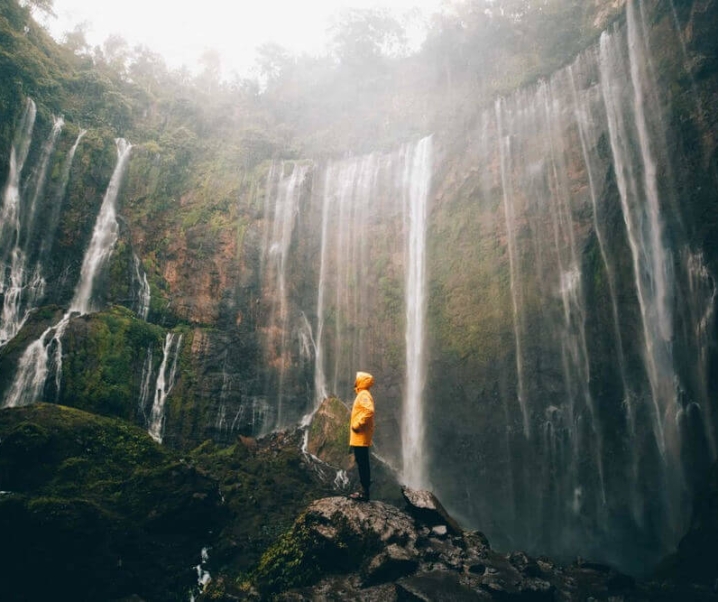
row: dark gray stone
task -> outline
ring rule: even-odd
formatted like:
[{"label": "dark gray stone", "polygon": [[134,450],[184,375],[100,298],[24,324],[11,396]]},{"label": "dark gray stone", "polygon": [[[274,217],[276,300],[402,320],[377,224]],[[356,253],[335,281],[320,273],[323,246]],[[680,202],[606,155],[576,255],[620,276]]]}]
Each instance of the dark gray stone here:
[{"label": "dark gray stone", "polygon": [[461,535],[463,530],[455,519],[451,517],[433,493],[426,490],[418,490],[407,487],[402,487],[402,494],[407,504],[407,510],[417,521],[428,526],[445,525],[450,533],[457,535]]},{"label": "dark gray stone", "polygon": [[443,571],[434,571],[426,573],[422,573],[400,580],[396,583],[397,597],[398,601],[425,602],[435,602],[440,600],[444,602],[474,602],[491,599],[488,597],[462,584],[457,574]]},{"label": "dark gray stone", "polygon": [[368,586],[393,581],[412,573],[418,568],[419,563],[415,555],[409,551],[395,544],[390,544],[384,551],[373,558],[368,564],[364,571],[363,585]]}]

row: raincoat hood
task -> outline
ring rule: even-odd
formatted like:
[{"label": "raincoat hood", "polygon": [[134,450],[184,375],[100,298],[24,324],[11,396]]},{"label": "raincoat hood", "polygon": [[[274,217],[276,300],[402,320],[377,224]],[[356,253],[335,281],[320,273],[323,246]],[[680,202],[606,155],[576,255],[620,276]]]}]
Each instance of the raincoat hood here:
[{"label": "raincoat hood", "polygon": [[355,392],[357,393],[361,390],[368,390],[374,383],[374,377],[370,374],[365,372],[357,372],[355,382]]}]

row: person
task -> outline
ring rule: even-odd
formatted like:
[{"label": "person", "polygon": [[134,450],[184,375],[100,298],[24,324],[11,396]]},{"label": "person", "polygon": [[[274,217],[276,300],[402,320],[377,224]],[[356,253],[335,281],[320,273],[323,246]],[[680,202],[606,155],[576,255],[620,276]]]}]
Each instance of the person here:
[{"label": "person", "polygon": [[357,464],[362,491],[353,493],[348,497],[360,501],[369,501],[371,477],[369,459],[369,448],[372,443],[374,428],[374,400],[369,390],[375,382],[371,374],[361,371],[356,373],[355,384],[356,397],[353,404],[350,422],[350,440],[349,445],[353,452]]}]

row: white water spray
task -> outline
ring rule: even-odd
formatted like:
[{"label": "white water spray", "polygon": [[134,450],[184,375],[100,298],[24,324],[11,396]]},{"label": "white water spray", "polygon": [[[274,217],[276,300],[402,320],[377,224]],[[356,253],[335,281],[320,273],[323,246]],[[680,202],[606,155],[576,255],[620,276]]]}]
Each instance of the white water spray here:
[{"label": "white water spray", "polygon": [[403,187],[406,192],[404,201],[406,238],[406,355],[406,379],[402,421],[402,443],[403,477],[407,485],[416,488],[428,486],[426,471],[426,451],[424,439],[424,389],[426,374],[425,327],[426,317],[426,241],[428,202],[431,183],[432,155],[432,137],[426,137],[414,148],[407,149],[413,154],[406,160]]},{"label": "white water spray", "polygon": [[[38,168],[34,177],[34,189],[30,200],[18,208],[17,228],[15,238],[15,244],[12,250],[0,321],[0,345],[12,339],[23,326],[31,310],[35,308],[44,294],[45,284],[38,264],[33,270],[29,267],[32,245],[36,236],[36,218],[38,202],[45,190],[48,168],[56,143],[64,125],[64,120],[60,117],[54,119],[53,127],[43,147]],[[22,200],[18,195],[18,201],[22,204]]]},{"label": "white water spray", "polygon": [[167,333],[163,349],[163,359],[159,369],[155,389],[155,395],[149,419],[148,432],[155,441],[162,444],[165,426],[165,412],[166,400],[176,381],[176,373],[183,335],[175,333]]},{"label": "white water spray", "polygon": [[135,272],[135,278],[137,285],[137,314],[141,319],[146,321],[149,313],[151,297],[151,292],[146,273],[143,268],[139,258],[136,254],[133,254],[133,264]]},{"label": "white water spray", "polygon": [[[84,315],[92,309],[91,296],[95,279],[111,254],[116,241],[118,228],[115,216],[115,204],[119,190],[121,179],[128,162],[131,146],[124,139],[117,139],[118,160],[102,204],[94,229],[92,239],[83,261],[81,276],[69,309],[57,324],[45,330],[38,340],[29,345],[20,359],[13,383],[3,403],[3,407],[13,407],[33,403],[42,399],[44,386],[51,369],[55,375],[56,393],[59,393],[62,373],[62,337],[71,317],[76,314]],[[49,355],[54,350],[52,361]]]}]

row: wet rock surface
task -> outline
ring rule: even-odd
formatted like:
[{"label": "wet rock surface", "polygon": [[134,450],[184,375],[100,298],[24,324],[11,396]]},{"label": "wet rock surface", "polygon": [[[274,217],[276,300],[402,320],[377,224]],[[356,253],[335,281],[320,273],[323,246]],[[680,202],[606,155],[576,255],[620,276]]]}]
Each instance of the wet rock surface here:
[{"label": "wet rock surface", "polygon": [[[309,506],[280,544],[268,552],[257,575],[257,598],[287,600],[375,600],[420,601],[449,600],[457,601],[496,600],[538,601],[573,600],[647,601],[652,600],[718,600],[711,588],[667,582],[640,582],[605,565],[578,560],[567,566],[561,566],[546,558],[534,558],[523,552],[503,553],[493,550],[481,532],[463,530],[450,515],[441,513],[441,504],[429,491],[405,490],[406,511],[382,502],[357,502],[341,497],[320,499]],[[445,519],[444,524],[437,524],[439,515]],[[418,514],[417,509],[431,512]]]}]

